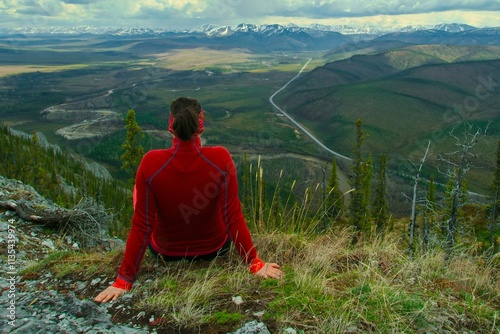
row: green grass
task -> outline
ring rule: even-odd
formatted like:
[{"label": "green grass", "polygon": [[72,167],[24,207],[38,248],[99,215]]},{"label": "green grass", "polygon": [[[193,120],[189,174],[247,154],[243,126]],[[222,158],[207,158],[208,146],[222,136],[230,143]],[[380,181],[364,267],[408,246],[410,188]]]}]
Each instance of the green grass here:
[{"label": "green grass", "polygon": [[[342,333],[352,329],[381,333],[396,331],[410,333],[470,330],[479,333],[488,333],[495,328],[499,318],[500,294],[500,267],[485,263],[481,257],[475,257],[467,252],[460,252],[450,263],[445,263],[443,253],[438,249],[426,254],[418,254],[411,262],[406,256],[398,233],[390,234],[383,238],[367,238],[361,243],[352,246],[350,231],[338,229],[324,235],[311,237],[282,233],[253,234],[262,258],[282,264],[286,276],[281,280],[262,280],[250,274],[236,253],[232,252],[226,257],[209,262],[190,263],[186,262],[163,264],[146,255],[132,299],[133,307],[146,312],[146,318],[163,318],[162,326],[185,328],[197,328],[234,330],[246,322],[257,318],[254,313],[276,333],[289,327],[309,333]],[[119,254],[108,256],[96,254],[73,254],[69,256],[52,256],[35,268],[37,272],[51,271],[59,278],[78,274],[81,280],[90,280],[104,272],[86,270],[91,262],[96,267],[110,267],[105,271],[111,280],[119,264]],[[240,305],[234,304],[234,296],[240,296],[244,302]]]},{"label": "green grass", "polygon": [[37,262],[21,271],[21,275],[26,275],[35,274],[39,273],[42,268],[47,269],[58,265],[59,262],[64,260],[74,254],[74,252],[64,251],[58,251],[50,254],[42,260]]},{"label": "green grass", "polygon": [[211,323],[215,323],[219,325],[222,325],[234,323],[239,323],[244,319],[244,315],[243,314],[234,312],[232,313],[229,312],[224,310],[225,311],[218,311],[202,320],[204,322]]}]

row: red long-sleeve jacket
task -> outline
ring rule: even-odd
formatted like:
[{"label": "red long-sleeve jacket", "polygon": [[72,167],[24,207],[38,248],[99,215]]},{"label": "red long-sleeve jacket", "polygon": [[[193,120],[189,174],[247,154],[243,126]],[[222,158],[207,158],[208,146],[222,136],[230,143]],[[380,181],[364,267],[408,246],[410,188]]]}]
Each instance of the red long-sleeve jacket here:
[{"label": "red long-sleeve jacket", "polygon": [[168,149],[150,151],[143,157],[137,173],[135,188],[134,211],[131,230],[127,240],[124,258],[113,286],[128,290],[132,287],[145,252],[149,244],[159,253],[169,256],[198,256],[212,253],[221,248],[230,236],[243,260],[254,274],[264,265],[258,256],[242,213],[238,193],[236,170],[229,152],[224,147],[201,147],[199,136],[195,136],[191,141],[184,141],[174,138],[172,147]]}]

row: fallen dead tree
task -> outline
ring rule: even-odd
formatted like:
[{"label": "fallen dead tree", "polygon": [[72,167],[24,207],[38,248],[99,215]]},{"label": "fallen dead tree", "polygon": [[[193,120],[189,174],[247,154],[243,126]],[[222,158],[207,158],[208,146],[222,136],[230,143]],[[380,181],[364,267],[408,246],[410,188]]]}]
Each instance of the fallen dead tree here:
[{"label": "fallen dead tree", "polygon": [[54,205],[45,205],[28,200],[21,199],[15,200],[0,201],[0,209],[15,211],[21,219],[39,224],[54,230],[62,236],[71,236],[74,241],[78,243],[79,247],[86,248],[91,248],[105,244],[107,239],[107,229],[112,219],[112,215],[102,206],[89,199],[82,199],[79,204],[71,209],[62,208]]}]

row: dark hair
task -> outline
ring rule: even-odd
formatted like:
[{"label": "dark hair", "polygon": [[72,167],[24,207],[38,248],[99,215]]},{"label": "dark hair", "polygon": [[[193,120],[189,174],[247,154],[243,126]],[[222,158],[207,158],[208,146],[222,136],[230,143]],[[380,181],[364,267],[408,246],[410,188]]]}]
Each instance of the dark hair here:
[{"label": "dark hair", "polygon": [[175,134],[179,139],[184,140],[191,140],[194,134],[199,131],[199,125],[198,118],[201,111],[201,105],[197,99],[186,97],[181,97],[172,102],[170,107],[170,111],[174,119],[172,127]]}]

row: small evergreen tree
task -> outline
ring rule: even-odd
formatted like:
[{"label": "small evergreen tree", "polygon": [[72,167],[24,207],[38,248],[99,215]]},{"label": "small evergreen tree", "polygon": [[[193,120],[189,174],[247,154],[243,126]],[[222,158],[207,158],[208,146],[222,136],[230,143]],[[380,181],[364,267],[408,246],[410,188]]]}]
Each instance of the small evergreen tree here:
[{"label": "small evergreen tree", "polygon": [[376,227],[378,233],[383,233],[385,230],[388,217],[388,213],[387,190],[386,182],[387,166],[387,159],[385,155],[381,155],[379,161],[379,167],[377,181],[377,185],[375,191],[375,196],[373,205],[372,210],[372,217],[374,218]]},{"label": "small evergreen tree", "polygon": [[125,142],[121,145],[124,152],[121,157],[122,165],[122,169],[126,172],[128,177],[133,181],[135,177],[138,167],[142,158],[144,154],[144,150],[141,144],[141,140],[143,139],[144,135],[141,128],[136,121],[135,112],[133,109],[130,109],[127,114],[125,121],[125,127],[127,131]]},{"label": "small evergreen tree", "polygon": [[353,175],[350,184],[354,190],[351,196],[350,211],[351,221],[356,231],[361,232],[367,228],[369,217],[369,210],[370,188],[372,169],[371,162],[363,160],[362,151],[362,145],[366,137],[365,133],[362,129],[362,120],[356,120],[356,140],[354,148],[354,156],[352,169]]},{"label": "small evergreen tree", "polygon": [[332,160],[331,171],[327,187],[326,204],[326,209],[328,216],[334,219],[339,219],[342,214],[344,203],[342,192],[340,190],[339,186],[339,182],[337,172],[338,166],[335,158]]},{"label": "small evergreen tree", "polygon": [[371,220],[371,209],[370,211],[371,203],[371,192],[373,176],[373,160],[371,154],[363,164],[363,180],[364,196],[363,207],[365,214],[364,229],[368,229],[370,228],[369,224]]}]

